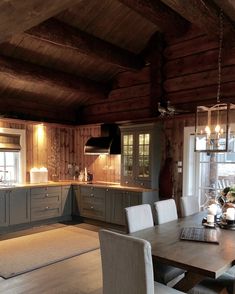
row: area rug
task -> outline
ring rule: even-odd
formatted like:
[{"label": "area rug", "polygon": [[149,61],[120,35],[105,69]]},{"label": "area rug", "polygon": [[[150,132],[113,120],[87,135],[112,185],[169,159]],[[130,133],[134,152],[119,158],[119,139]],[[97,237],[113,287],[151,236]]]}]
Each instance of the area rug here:
[{"label": "area rug", "polygon": [[20,274],[34,270],[38,268],[58,262],[99,248],[99,241],[97,232],[95,232],[79,228],[75,226],[68,226],[47,231],[1,241],[0,242],[0,276],[6,279]]}]

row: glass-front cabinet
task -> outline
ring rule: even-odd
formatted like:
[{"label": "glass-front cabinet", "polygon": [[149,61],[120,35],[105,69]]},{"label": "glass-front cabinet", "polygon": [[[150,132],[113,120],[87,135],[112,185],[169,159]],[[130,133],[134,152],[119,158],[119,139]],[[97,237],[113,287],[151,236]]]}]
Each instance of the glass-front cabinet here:
[{"label": "glass-front cabinet", "polygon": [[121,184],[127,186],[134,186],[150,188],[157,188],[158,184],[158,176],[160,165],[161,151],[160,146],[160,142],[161,130],[160,125],[155,124],[151,124],[131,125],[125,126],[121,126],[122,142],[122,149],[121,172]]},{"label": "glass-front cabinet", "polygon": [[144,132],[138,134],[137,142],[138,144],[138,156],[137,173],[137,177],[143,179],[143,180],[149,178],[150,174],[150,133],[144,133]]}]

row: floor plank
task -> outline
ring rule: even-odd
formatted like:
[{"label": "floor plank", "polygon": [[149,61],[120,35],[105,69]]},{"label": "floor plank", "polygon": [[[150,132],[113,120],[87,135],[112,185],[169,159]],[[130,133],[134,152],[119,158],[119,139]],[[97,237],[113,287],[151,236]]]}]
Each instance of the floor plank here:
[{"label": "floor plank", "polygon": [[100,251],[96,250],[46,267],[5,280],[0,281],[0,293],[9,294],[24,294],[28,293],[33,294],[61,294],[65,293],[72,294],[102,294],[102,279],[101,268]]}]

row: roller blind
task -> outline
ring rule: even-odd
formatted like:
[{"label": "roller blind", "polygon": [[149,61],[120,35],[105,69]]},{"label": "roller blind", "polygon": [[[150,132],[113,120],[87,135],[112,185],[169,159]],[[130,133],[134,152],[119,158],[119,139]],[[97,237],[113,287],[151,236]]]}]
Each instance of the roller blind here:
[{"label": "roller blind", "polygon": [[12,134],[0,133],[0,151],[6,151],[4,152],[11,151],[19,151],[21,150],[20,141],[20,135],[14,134]]}]

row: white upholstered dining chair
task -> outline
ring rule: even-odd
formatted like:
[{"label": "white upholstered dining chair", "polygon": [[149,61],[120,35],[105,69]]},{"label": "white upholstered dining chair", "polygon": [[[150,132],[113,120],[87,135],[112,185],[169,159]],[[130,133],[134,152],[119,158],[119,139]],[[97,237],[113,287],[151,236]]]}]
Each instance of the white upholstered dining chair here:
[{"label": "white upholstered dining chair", "polygon": [[168,199],[166,200],[158,201],[154,203],[155,210],[156,216],[156,220],[157,224],[161,224],[175,220],[179,219],[178,218],[177,210],[176,206],[175,201],[174,199]]},{"label": "white upholstered dining chair", "polygon": [[103,294],[178,294],[183,293],[162,284],[153,281],[153,273],[151,247],[150,243],[148,241],[106,230],[101,230],[99,233],[103,276]]},{"label": "white upholstered dining chair", "polygon": [[141,205],[133,206],[125,208],[125,212],[127,224],[128,233],[133,233],[137,231],[145,229],[154,226],[154,224],[151,206],[148,204],[143,204]]},{"label": "white upholstered dining chair", "polygon": [[[152,227],[154,226],[154,224],[151,206],[148,204],[141,204],[143,205],[139,205],[125,208],[126,219],[127,223],[127,227],[128,233],[133,233],[137,231]],[[154,272],[155,280],[162,283],[166,285],[169,283],[174,282],[172,281],[181,277],[185,272],[184,270],[158,262],[154,261]]]},{"label": "white upholstered dining chair", "polygon": [[180,198],[181,210],[182,216],[185,217],[199,212],[199,205],[198,198],[194,196],[185,196]]}]

